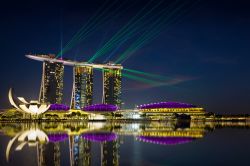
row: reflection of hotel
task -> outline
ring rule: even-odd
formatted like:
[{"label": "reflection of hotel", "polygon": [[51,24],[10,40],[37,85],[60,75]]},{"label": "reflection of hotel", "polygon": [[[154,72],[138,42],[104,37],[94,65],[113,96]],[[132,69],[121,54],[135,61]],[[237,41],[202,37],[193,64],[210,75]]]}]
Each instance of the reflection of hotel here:
[{"label": "reflection of hotel", "polygon": [[92,132],[83,134],[82,137],[85,141],[88,141],[94,143],[100,143],[101,158],[100,161],[102,166],[118,166],[119,164],[119,144],[117,138],[118,138],[117,134],[110,132],[106,132],[100,131],[102,132]]},{"label": "reflection of hotel", "polygon": [[49,165],[60,166],[60,156],[61,158],[60,151],[60,146],[59,142],[54,142],[56,143],[40,144],[38,145],[37,150],[37,156],[38,166],[45,166]]},{"label": "reflection of hotel", "polygon": [[102,166],[118,166],[119,164],[119,145],[118,140],[112,140],[114,141],[106,142],[101,143],[101,160]]},{"label": "reflection of hotel", "polygon": [[38,166],[45,166],[49,165],[60,166],[61,160],[60,143],[60,142],[65,140],[68,139],[68,135],[66,133],[62,133],[58,132],[58,133],[48,133],[49,143],[45,144],[38,144],[37,151],[37,158]]},{"label": "reflection of hotel", "polygon": [[[9,159],[10,149],[21,150],[24,145],[29,145],[30,148],[37,147],[37,162],[40,166],[51,165],[60,165],[62,160],[60,151],[61,147],[66,145],[59,142],[69,140],[69,160],[71,166],[85,165],[88,166],[95,163],[101,164],[103,166],[119,166],[119,135],[125,135],[136,136],[136,140],[153,144],[168,145],[174,145],[188,143],[197,139],[199,139],[205,136],[205,131],[206,125],[198,123],[189,125],[189,127],[183,128],[176,128],[176,124],[170,123],[154,123],[142,123],[137,125],[128,123],[122,124],[109,124],[105,123],[98,128],[94,128],[90,125],[97,125],[95,124],[89,123],[89,125],[84,125],[68,123],[49,124],[45,123],[39,125],[39,129],[34,130],[34,129],[29,130],[30,127],[35,126],[35,124],[30,125],[22,124],[22,128],[14,126],[12,131],[10,127],[1,127],[1,132],[9,134],[14,137],[9,143],[6,150],[7,160]],[[15,135],[13,131],[14,129],[19,128],[19,130]],[[11,148],[14,144],[18,141],[17,147]],[[82,132],[74,132],[79,130]],[[97,153],[101,156],[95,154]]]},{"label": "reflection of hotel", "polygon": [[80,165],[86,166],[90,166],[91,164],[91,145],[90,141],[82,139],[79,135],[74,135],[76,136],[70,136],[69,139],[70,158],[70,165],[73,166],[82,166]]},{"label": "reflection of hotel", "polygon": [[113,133],[86,133],[88,134],[83,134],[81,137],[80,135],[70,136],[69,140],[70,156],[70,165],[73,166],[83,165],[86,166],[90,166],[93,160],[92,157],[96,155],[92,154],[97,152],[95,152],[91,151],[92,144],[93,142],[97,143],[101,143],[100,144],[101,157],[100,162],[102,166],[115,166],[119,165],[118,154],[118,149],[119,147],[117,139],[116,141],[117,136]]}]

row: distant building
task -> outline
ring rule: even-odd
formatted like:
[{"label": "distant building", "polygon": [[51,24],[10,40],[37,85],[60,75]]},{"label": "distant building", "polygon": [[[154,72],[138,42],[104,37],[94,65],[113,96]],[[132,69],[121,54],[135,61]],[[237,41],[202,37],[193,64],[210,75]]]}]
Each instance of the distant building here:
[{"label": "distant building", "polygon": [[62,103],[63,91],[63,81],[64,71],[64,67],[63,63],[55,62],[44,61],[43,64],[43,69],[41,86],[40,90],[39,101],[42,103],[58,103],[58,104]]},{"label": "distant building", "polygon": [[136,108],[138,108],[140,112],[145,113],[177,113],[194,114],[204,114],[205,112],[204,108],[198,107],[192,104],[177,102],[159,102],[157,103],[153,103],[141,105]]},{"label": "distant building", "polygon": [[75,66],[73,70],[74,70],[73,78],[74,76],[73,85],[72,95],[71,104],[71,108],[74,109],[80,109],[85,106],[90,105],[92,104],[93,96],[93,67],[89,66]]},{"label": "distant building", "polygon": [[204,118],[205,113],[206,113],[204,108],[196,106],[192,104],[177,102],[160,102],[156,103],[153,103],[137,106],[137,108],[142,116],[145,118],[162,120],[169,117],[169,116],[173,116],[176,118],[178,118],[182,119],[182,118],[186,119],[191,117],[192,118],[197,118],[199,117]]},{"label": "distant building", "polygon": [[121,80],[122,76],[121,73],[121,69],[110,69],[104,68],[103,71],[103,103],[106,104],[111,104],[116,105],[120,107],[121,105]]}]

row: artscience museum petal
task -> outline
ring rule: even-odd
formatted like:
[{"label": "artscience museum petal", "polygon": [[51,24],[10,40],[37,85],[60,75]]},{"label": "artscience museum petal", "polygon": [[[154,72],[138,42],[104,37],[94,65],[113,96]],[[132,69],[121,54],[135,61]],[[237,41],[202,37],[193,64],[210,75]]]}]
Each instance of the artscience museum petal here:
[{"label": "artscience museum petal", "polygon": [[38,101],[32,100],[29,102],[28,102],[22,97],[14,97],[12,88],[11,87],[8,94],[9,100],[11,105],[17,109],[19,111],[23,113],[25,113],[33,115],[39,115],[47,111],[50,107],[50,105],[46,104],[40,104]]}]

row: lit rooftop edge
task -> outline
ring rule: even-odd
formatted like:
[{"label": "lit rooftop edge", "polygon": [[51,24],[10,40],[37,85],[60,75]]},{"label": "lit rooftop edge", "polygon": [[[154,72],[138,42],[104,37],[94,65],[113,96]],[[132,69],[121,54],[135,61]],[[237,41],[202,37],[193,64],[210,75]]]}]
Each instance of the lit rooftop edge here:
[{"label": "lit rooftop edge", "polygon": [[142,109],[146,109],[161,108],[196,108],[198,107],[192,104],[183,103],[179,102],[160,102],[156,103],[144,104],[137,107],[137,108]]},{"label": "lit rooftop edge", "polygon": [[110,63],[104,64],[97,64],[85,62],[75,61],[70,60],[66,59],[62,59],[54,58],[48,55],[33,55],[29,54],[24,56],[28,57],[27,58],[39,61],[43,61],[56,62],[61,63],[68,66],[87,66],[95,68],[104,69],[102,68],[115,69],[123,69],[123,66],[119,64],[114,64]]}]

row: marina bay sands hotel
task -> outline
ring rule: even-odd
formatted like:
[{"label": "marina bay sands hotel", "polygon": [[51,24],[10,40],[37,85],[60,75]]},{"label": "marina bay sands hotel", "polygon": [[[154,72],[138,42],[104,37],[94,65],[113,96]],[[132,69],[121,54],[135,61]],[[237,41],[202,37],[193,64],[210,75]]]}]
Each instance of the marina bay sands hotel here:
[{"label": "marina bay sands hotel", "polygon": [[39,98],[40,103],[48,103],[52,104],[56,103],[61,104],[63,95],[63,87],[64,67],[65,65],[73,67],[73,84],[71,102],[71,109],[80,109],[85,106],[92,104],[93,100],[93,79],[94,73],[93,69],[98,69],[102,71],[103,77],[103,91],[102,104],[112,104],[121,107],[121,77],[122,79],[121,71],[123,68],[121,65],[108,63],[109,64],[96,64],[85,62],[74,61],[63,59],[58,59],[52,54],[47,55],[26,55],[28,58],[39,61],[43,61],[42,77]]}]

